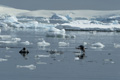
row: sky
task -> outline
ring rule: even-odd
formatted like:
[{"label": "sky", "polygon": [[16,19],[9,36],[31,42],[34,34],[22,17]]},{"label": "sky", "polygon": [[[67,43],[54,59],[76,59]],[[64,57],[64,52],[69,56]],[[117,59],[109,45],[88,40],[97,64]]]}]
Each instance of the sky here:
[{"label": "sky", "polygon": [[0,0],[0,5],[3,5],[19,9],[34,10],[85,10],[83,9],[88,10],[120,10],[120,0]]}]

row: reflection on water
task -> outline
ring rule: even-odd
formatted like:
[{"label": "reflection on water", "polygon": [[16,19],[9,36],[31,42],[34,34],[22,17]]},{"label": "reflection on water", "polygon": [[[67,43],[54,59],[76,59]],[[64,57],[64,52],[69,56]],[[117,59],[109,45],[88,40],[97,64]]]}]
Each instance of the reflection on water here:
[{"label": "reflection on water", "polygon": [[[28,80],[40,80],[38,79],[47,80],[81,80],[100,80],[114,80],[112,79],[118,80],[120,79],[119,75],[120,75],[119,69],[120,63],[119,64],[120,56],[119,51],[120,37],[120,33],[112,32],[87,32],[67,31],[66,34],[69,35],[73,35],[77,36],[75,38],[63,37],[62,38],[58,37],[47,37],[45,31],[23,30],[16,30],[12,31],[8,31],[7,33],[4,31],[1,32],[0,43],[0,73],[2,77],[1,78],[2,80],[4,79],[5,80],[9,78],[11,80],[17,79],[19,80],[23,79]],[[85,58],[81,59],[75,56],[77,55],[75,54],[80,54],[80,50],[77,50],[76,47],[80,45],[84,45],[87,48]],[[29,51],[29,55],[26,55],[27,59],[27,60],[23,59],[23,58],[19,53],[19,51],[24,47],[26,47]],[[97,48],[92,48],[94,43],[98,43],[93,47],[97,47]],[[44,41],[40,41],[40,39],[44,39]],[[105,47],[99,48],[98,47],[101,47],[101,45]],[[48,45],[49,42],[49,47],[44,45]],[[24,44],[22,43],[25,42]]]}]

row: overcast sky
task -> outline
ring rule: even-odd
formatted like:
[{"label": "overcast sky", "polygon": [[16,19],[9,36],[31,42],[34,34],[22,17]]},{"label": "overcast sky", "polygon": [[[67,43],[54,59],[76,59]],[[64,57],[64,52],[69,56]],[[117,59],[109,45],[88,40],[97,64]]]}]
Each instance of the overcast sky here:
[{"label": "overcast sky", "polygon": [[120,10],[120,0],[0,0],[0,5],[3,5],[12,7],[20,9],[35,10],[45,9],[48,10],[67,10],[65,9],[69,10],[80,9],[97,10]]}]

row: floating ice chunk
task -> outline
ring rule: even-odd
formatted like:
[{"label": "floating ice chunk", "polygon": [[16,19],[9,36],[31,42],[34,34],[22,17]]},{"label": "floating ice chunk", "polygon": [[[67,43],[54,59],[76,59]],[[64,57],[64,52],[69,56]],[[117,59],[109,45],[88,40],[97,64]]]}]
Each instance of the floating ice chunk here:
[{"label": "floating ice chunk", "polygon": [[42,47],[49,46],[50,46],[50,43],[47,42],[43,40],[42,42],[38,42],[37,45]]},{"label": "floating ice chunk", "polygon": [[92,48],[95,49],[100,48],[98,49],[103,48],[106,46],[99,42],[96,43],[92,44]]},{"label": "floating ice chunk", "polygon": [[44,62],[38,61],[40,62],[36,62],[36,64],[46,64],[48,63]]},{"label": "floating ice chunk", "polygon": [[104,59],[104,63],[110,63],[114,64],[115,62],[111,59]]},{"label": "floating ice chunk", "polygon": [[0,43],[11,44],[16,44],[18,42],[16,41],[0,41]]},{"label": "floating ice chunk", "polygon": [[9,39],[12,37],[9,35],[0,35],[0,39],[4,40]]},{"label": "floating ice chunk", "polygon": [[23,65],[18,65],[15,67],[20,68],[27,68],[31,70],[37,69],[36,68],[36,66],[32,64],[31,65],[27,65],[21,66]]},{"label": "floating ice chunk", "polygon": [[74,60],[80,60],[79,57],[75,57]]},{"label": "floating ice chunk", "polygon": [[26,42],[22,42],[20,43],[26,45],[30,45],[33,44],[28,41],[24,41]]},{"label": "floating ice chunk", "polygon": [[37,58],[40,57],[38,58],[45,57],[50,57],[50,55],[35,55],[35,58]]},{"label": "floating ice chunk", "polygon": [[53,27],[49,29],[46,35],[48,37],[54,37],[63,38],[65,35],[65,30],[63,29],[61,30],[54,27]]},{"label": "floating ice chunk", "polygon": [[116,48],[120,48],[120,44],[118,44],[114,43],[114,47]]},{"label": "floating ice chunk", "polygon": [[21,38],[12,38],[13,41],[21,41]]},{"label": "floating ice chunk", "polygon": [[67,42],[59,42],[58,45],[62,47],[63,46],[69,46],[69,43]]},{"label": "floating ice chunk", "polygon": [[112,61],[112,59],[104,59],[104,61]]},{"label": "floating ice chunk", "polygon": [[87,45],[88,43],[87,42],[83,42],[83,45]]},{"label": "floating ice chunk", "polygon": [[6,46],[6,50],[9,50],[11,48],[7,47]]},{"label": "floating ice chunk", "polygon": [[7,61],[9,60],[7,59],[0,58],[0,62]]}]

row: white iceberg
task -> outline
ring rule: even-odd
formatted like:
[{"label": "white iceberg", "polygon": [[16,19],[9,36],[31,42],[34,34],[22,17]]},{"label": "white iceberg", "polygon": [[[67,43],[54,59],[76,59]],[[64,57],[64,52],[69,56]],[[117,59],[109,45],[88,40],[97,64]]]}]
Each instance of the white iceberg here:
[{"label": "white iceberg", "polygon": [[42,40],[42,41],[37,43],[38,46],[43,47],[50,46],[50,43],[49,43],[44,40]]},{"label": "white iceberg", "polygon": [[68,17],[57,14],[54,14],[50,17],[50,21],[49,19],[50,23],[65,23],[69,22],[69,17],[67,16]]},{"label": "white iceberg", "polygon": [[68,20],[67,17],[57,14],[53,14],[51,18],[50,16],[50,19],[56,19],[54,20],[58,19],[67,21]]},{"label": "white iceberg", "polygon": [[61,30],[54,27],[53,27],[49,29],[46,35],[48,37],[53,37],[64,38],[66,34],[65,35],[65,30],[63,29]]}]

